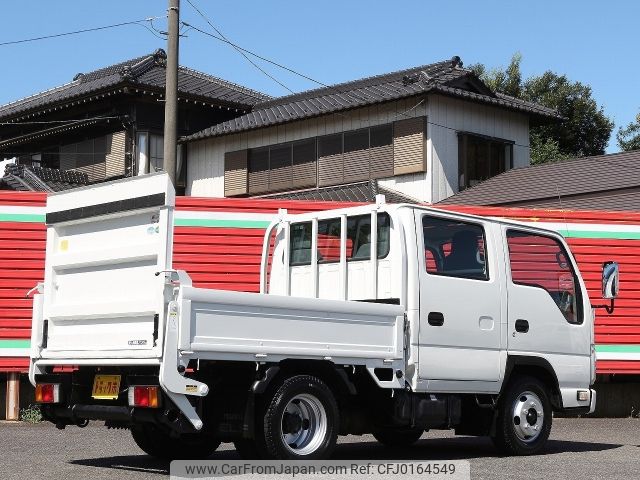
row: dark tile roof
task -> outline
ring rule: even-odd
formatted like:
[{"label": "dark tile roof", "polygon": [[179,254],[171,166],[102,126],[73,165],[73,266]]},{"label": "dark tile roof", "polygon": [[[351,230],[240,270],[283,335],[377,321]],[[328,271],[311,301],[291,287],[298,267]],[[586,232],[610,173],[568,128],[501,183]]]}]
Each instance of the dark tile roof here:
[{"label": "dark tile roof", "polygon": [[[543,206],[554,205],[556,209],[562,204],[566,207],[567,202],[576,202],[581,195],[580,204],[597,204],[596,196],[601,197],[600,202],[607,196],[604,192],[622,191],[640,188],[640,150],[629,152],[578,158],[509,170],[461,192],[440,202],[444,204],[477,205],[512,205]],[[601,204],[598,209],[613,209],[613,205]],[[583,198],[587,195],[592,198]]]},{"label": "dark tile roof", "polygon": [[557,120],[561,118],[556,111],[536,104],[493,92],[470,70],[462,68],[458,57],[449,60],[384,74],[273,99],[255,104],[251,112],[239,117],[213,126],[201,131],[185,137],[181,141],[194,140],[223,135],[269,126],[321,115],[433,92],[497,106],[525,113],[542,121]]},{"label": "dark tile roof", "polygon": [[5,174],[0,180],[5,188],[20,191],[34,191],[53,192],[60,191],[87,185],[89,182],[87,174],[73,170],[65,171],[57,169],[34,167],[30,167],[23,165],[8,164],[5,168]]},{"label": "dark tile roof", "polygon": [[[131,86],[156,90],[165,88],[166,54],[161,48],[152,54],[136,58],[87,73],[78,73],[71,82],[8,104],[0,106],[0,119],[17,117],[28,112],[59,104],[64,104],[75,99],[118,86]],[[180,97],[196,98],[226,106],[248,110],[252,105],[272,98],[267,95],[185,67],[179,67],[178,87]]]},{"label": "dark tile roof", "polygon": [[294,200],[328,201],[349,202],[374,203],[377,194],[384,194],[387,203],[411,203],[416,204],[423,203],[414,198],[389,188],[380,186],[376,180],[366,181],[343,185],[316,188],[258,196],[253,198],[260,198]]}]

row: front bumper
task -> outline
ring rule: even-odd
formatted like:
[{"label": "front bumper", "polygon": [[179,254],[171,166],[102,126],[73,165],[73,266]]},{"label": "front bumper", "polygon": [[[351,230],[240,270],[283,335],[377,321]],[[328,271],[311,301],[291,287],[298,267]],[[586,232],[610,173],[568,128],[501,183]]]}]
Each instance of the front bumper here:
[{"label": "front bumper", "polygon": [[595,389],[590,389],[590,404],[588,414],[590,414],[594,413],[596,406],[597,393]]}]

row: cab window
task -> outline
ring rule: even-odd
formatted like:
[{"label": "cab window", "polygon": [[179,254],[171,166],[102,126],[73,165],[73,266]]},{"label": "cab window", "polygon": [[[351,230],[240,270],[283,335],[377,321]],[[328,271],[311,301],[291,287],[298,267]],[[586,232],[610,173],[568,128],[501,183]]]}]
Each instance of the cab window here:
[{"label": "cab window", "polygon": [[428,274],[479,280],[489,280],[489,274],[486,261],[485,240],[484,230],[481,225],[449,219],[426,216],[422,219],[425,253],[425,267]]},{"label": "cab window", "polygon": [[579,324],[583,322],[581,294],[577,275],[572,265],[567,252],[561,242],[554,238],[530,232],[514,230],[507,230],[507,239],[512,282],[516,284],[539,288],[545,290],[551,297],[562,314],[569,323]]}]

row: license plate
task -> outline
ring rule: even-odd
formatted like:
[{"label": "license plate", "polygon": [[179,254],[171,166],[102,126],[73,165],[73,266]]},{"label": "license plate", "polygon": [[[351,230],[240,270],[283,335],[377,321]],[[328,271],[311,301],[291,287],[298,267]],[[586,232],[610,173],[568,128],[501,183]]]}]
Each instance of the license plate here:
[{"label": "license plate", "polygon": [[95,375],[92,391],[92,396],[94,399],[109,400],[117,399],[119,394],[121,378],[121,375]]}]

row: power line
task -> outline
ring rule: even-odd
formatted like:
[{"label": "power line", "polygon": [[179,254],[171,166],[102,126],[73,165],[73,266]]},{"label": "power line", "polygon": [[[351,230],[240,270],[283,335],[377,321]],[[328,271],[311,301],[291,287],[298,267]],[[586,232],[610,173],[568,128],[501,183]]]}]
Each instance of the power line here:
[{"label": "power line", "polygon": [[[243,49],[230,41],[228,39],[202,12],[191,0],[187,0],[187,3],[208,23],[210,27],[214,29],[220,37],[220,40],[224,41],[234,48],[239,53],[252,65],[269,78],[284,88],[292,94],[296,93],[283,83],[270,74],[251,59]],[[185,25],[196,30],[201,31],[196,28],[183,22],[181,22]]]},{"label": "power line", "polygon": [[240,51],[257,58],[265,62],[273,65],[319,85],[326,88],[335,88],[308,76],[258,54],[242,47],[224,38],[205,31],[186,22],[181,22],[186,26],[190,27],[200,33],[211,37],[229,45]]},{"label": "power line", "polygon": [[2,42],[0,42],[0,46],[19,44],[42,40],[55,38],[83,33],[98,31],[108,29],[130,25],[138,25],[148,29],[148,27],[141,22],[149,22],[155,19],[164,18],[164,16],[156,16],[134,21],[125,22],[109,25],[61,33],[48,35],[44,36],[24,39]]}]

